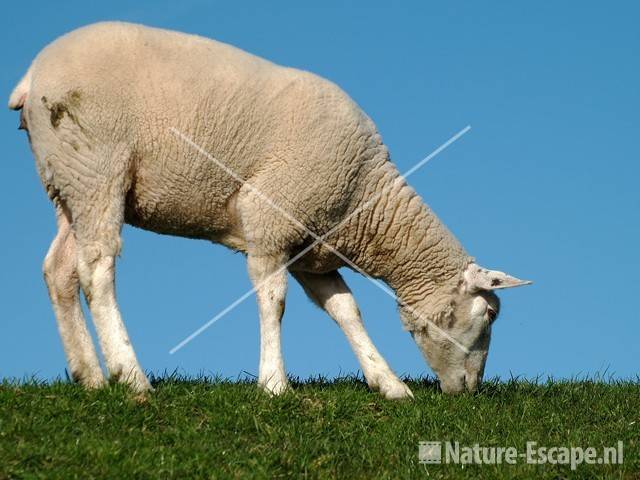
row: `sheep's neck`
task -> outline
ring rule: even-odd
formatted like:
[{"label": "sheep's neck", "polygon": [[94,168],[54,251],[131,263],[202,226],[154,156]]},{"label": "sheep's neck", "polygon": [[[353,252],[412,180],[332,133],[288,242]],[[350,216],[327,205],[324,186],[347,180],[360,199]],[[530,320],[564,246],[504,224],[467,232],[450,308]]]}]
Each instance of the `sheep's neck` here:
[{"label": "sheep's neck", "polygon": [[375,191],[365,195],[361,205],[370,200],[371,205],[362,209],[361,213],[355,215],[356,221],[352,228],[351,257],[356,265],[370,276],[382,279],[395,291],[401,301],[409,305],[416,305],[439,289],[455,286],[466,266],[471,260],[457,240],[423,201],[403,180],[391,164],[387,164],[383,180]]}]

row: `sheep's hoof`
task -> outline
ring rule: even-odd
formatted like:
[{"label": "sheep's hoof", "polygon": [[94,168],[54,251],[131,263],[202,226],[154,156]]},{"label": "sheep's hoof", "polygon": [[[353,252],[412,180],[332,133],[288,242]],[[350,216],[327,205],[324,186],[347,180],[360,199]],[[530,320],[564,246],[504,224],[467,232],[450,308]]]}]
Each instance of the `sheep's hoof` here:
[{"label": "sheep's hoof", "polygon": [[286,379],[284,380],[270,379],[263,382],[259,381],[259,387],[266,393],[270,396],[278,396],[290,390],[290,387]]},{"label": "sheep's hoof", "polygon": [[104,387],[107,383],[101,371],[100,372],[93,374],[84,375],[75,373],[72,376],[72,378],[86,389],[91,390],[98,389]]},{"label": "sheep's hoof", "polygon": [[126,382],[131,390],[138,395],[145,395],[154,391],[154,389],[145,375],[141,374],[142,376]]},{"label": "sheep's hoof", "polygon": [[134,369],[127,376],[121,373],[126,370],[122,369],[116,370],[116,373],[112,374],[110,380],[125,384],[130,388],[133,393],[138,394],[144,394],[148,392],[152,392],[154,390],[147,377],[142,370]]},{"label": "sheep's hoof", "polygon": [[379,388],[381,395],[385,398],[389,400],[413,400],[414,396],[411,390],[405,383],[398,379],[391,380],[386,380],[380,383]]},{"label": "sheep's hoof", "polygon": [[81,381],[81,383],[83,387],[89,390],[93,390],[102,388],[108,384],[102,375],[99,377],[86,379],[86,380]]},{"label": "sheep's hoof", "polygon": [[140,393],[133,395],[132,399],[135,404],[139,405],[143,405],[148,403],[150,398],[150,394],[147,390],[147,392]]}]

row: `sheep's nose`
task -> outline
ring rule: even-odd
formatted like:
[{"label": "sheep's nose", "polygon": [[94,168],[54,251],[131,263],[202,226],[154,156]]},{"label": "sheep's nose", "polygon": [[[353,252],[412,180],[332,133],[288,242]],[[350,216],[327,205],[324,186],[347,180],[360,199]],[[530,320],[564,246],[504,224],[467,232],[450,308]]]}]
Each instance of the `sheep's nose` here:
[{"label": "sheep's nose", "polygon": [[463,375],[456,378],[440,379],[440,386],[443,393],[450,394],[462,394],[465,390],[465,376]]}]

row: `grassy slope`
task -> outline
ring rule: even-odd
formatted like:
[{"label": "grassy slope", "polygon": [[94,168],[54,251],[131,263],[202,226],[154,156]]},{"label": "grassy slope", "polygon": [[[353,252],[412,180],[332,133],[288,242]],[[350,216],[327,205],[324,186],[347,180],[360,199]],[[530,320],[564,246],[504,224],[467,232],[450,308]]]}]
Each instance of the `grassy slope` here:
[{"label": "grassy slope", "polygon": [[[0,385],[0,478],[191,478],[265,477],[416,478],[594,478],[640,478],[640,384],[628,382],[608,384],[588,381],[538,384],[515,382],[485,384],[480,394],[454,397],[440,394],[434,384],[427,381],[410,382],[417,401],[401,403],[388,402],[368,390],[363,383],[349,378],[330,383],[309,381],[296,385],[294,393],[270,400],[249,383],[163,380],[156,383],[156,391],[147,402],[138,403],[119,385],[91,393],[64,382],[47,385]],[[463,445],[514,446],[523,451],[527,440],[537,441],[542,445],[610,446],[622,439],[625,443],[624,466],[579,466],[575,473],[563,466],[504,465],[500,466],[419,465],[417,455],[420,440],[457,440]]]}]

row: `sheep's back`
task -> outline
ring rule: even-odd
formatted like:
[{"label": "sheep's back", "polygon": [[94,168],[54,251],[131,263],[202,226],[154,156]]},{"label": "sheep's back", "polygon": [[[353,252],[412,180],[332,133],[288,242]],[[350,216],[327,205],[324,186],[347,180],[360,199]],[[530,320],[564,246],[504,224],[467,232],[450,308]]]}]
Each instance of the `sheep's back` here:
[{"label": "sheep's back", "polygon": [[[127,200],[127,221],[147,229],[167,233],[224,241],[224,236],[238,225],[230,204],[241,186],[239,177],[257,186],[265,195],[319,234],[333,226],[359,202],[369,172],[386,161],[386,152],[371,121],[346,94],[335,85],[308,72],[282,67],[222,43],[200,37],[123,23],[100,23],[69,33],[45,48],[34,62],[30,109],[41,110],[43,121],[54,122],[50,106],[62,104],[80,125],[86,141],[104,145],[128,145],[132,187]],[[59,127],[58,137],[70,133]]]}]

